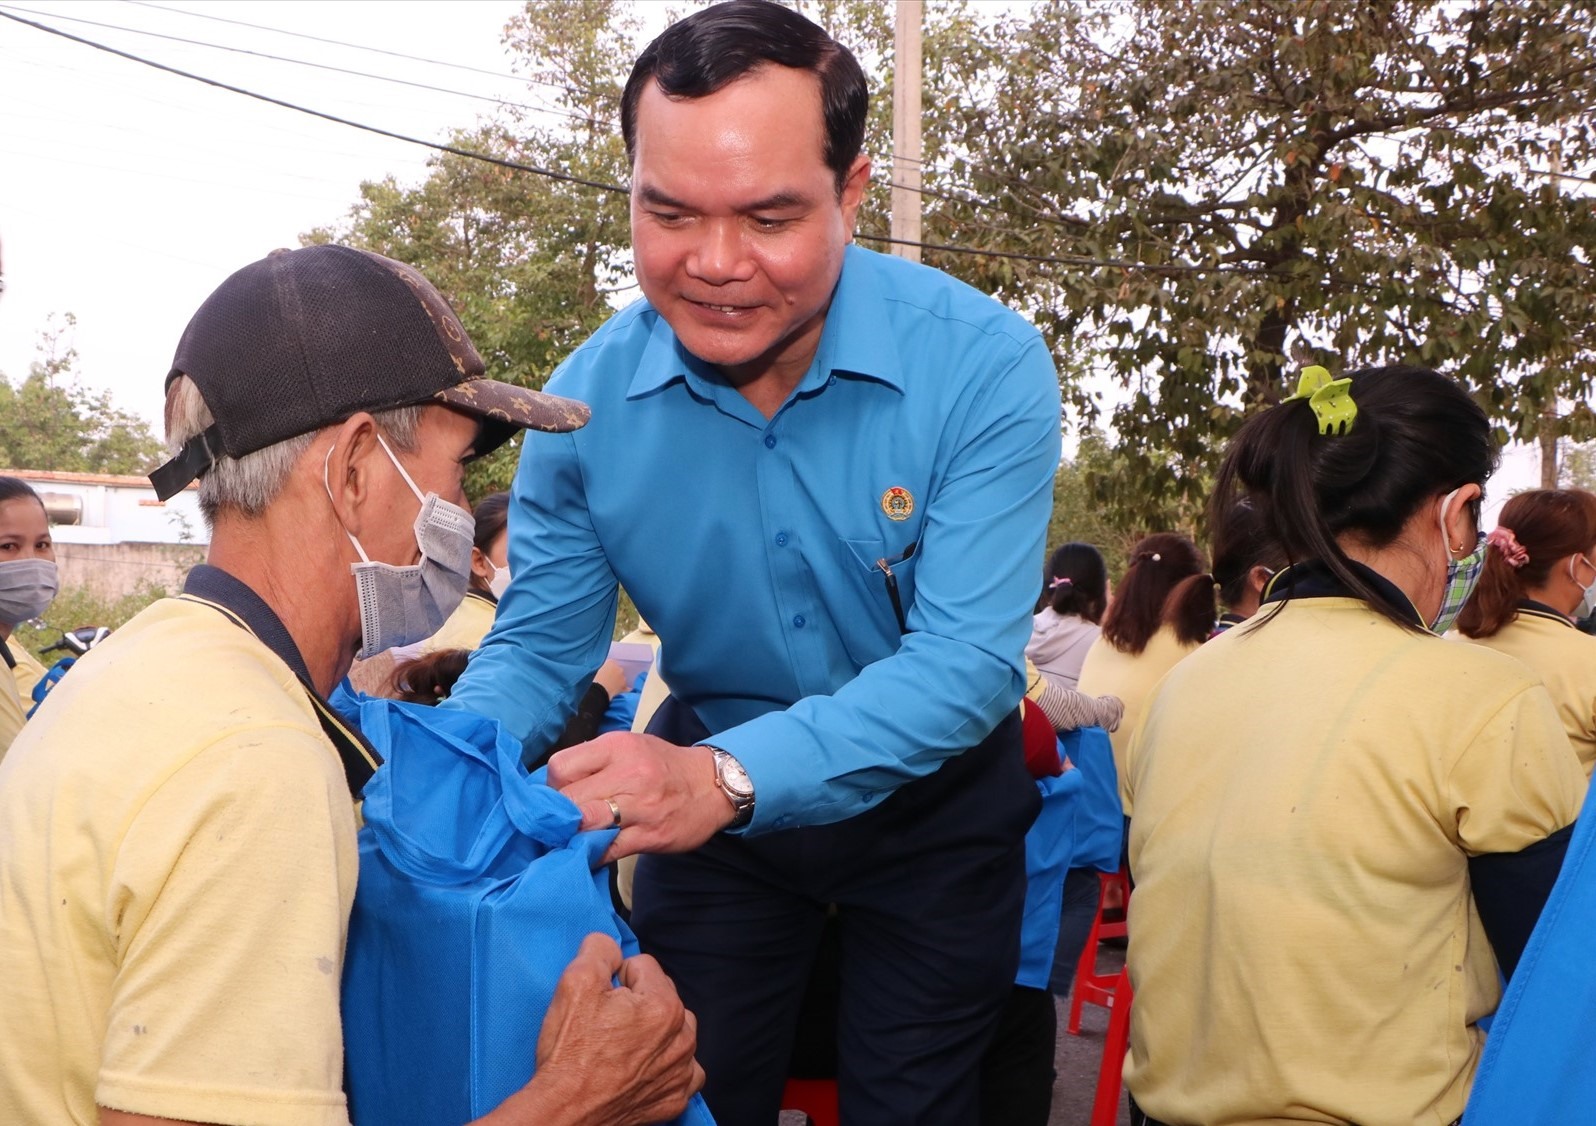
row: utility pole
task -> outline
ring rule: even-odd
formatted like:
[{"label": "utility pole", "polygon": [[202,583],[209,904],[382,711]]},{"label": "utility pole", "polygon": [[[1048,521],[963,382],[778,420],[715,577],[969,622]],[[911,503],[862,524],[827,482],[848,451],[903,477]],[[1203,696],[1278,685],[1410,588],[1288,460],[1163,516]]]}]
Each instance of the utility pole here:
[{"label": "utility pole", "polygon": [[893,148],[890,234],[893,238],[917,245],[891,244],[891,252],[919,263],[922,237],[921,208],[922,137],[921,130],[921,32],[923,16],[923,0],[896,0],[893,108]]},{"label": "utility pole", "polygon": [[[1540,462],[1540,484],[1543,489],[1555,489],[1558,485],[1558,455],[1559,439],[1557,428],[1559,417],[1557,396],[1553,393],[1541,411],[1538,430],[1538,442]],[[1553,143],[1549,152],[1551,177],[1553,189],[1560,194],[1562,190],[1563,166],[1561,147],[1561,135]]]}]

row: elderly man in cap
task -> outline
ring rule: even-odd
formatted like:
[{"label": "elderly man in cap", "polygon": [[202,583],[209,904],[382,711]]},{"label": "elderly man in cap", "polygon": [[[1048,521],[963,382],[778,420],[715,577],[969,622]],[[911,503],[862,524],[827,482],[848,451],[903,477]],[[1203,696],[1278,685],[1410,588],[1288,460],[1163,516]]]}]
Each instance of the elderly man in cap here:
[{"label": "elderly man in cap", "polygon": [[[462,598],[473,523],[461,506],[463,466],[525,427],[568,432],[587,420],[584,406],[483,378],[483,365],[444,299],[409,266],[347,247],[321,246],[278,252],[235,273],[204,303],[185,331],[168,378],[166,426],[175,457],[151,477],[164,498],[197,479],[212,535],[208,564],[193,569],[182,595],[152,605],[74,669],[0,768],[0,1122],[346,1124],[338,974],[358,871],[354,798],[377,764],[374,753],[324,703],[356,656],[428,636]],[[537,1076],[484,1122],[639,1124],[674,1116],[702,1079],[693,1058],[695,1025],[657,965],[592,935],[568,969],[541,1031]]]}]

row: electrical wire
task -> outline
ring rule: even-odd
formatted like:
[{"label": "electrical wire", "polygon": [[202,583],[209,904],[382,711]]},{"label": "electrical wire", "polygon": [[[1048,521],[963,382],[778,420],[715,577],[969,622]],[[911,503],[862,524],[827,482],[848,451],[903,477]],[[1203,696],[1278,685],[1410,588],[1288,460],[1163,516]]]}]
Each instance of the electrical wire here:
[{"label": "electrical wire", "polygon": [[[345,126],[462,157],[571,184],[619,194],[629,194],[629,189],[620,185],[576,176],[451,145],[418,138],[348,119],[183,70],[25,18],[0,7],[0,17],[171,74]],[[860,240],[918,247],[925,250],[1073,267],[1136,270],[1162,274],[1205,274],[1210,273],[1273,276],[1276,271],[1260,267],[1141,262],[1073,256],[1029,254],[877,236],[857,235]]]},{"label": "electrical wire", "polygon": [[273,27],[225,17],[152,3],[147,0],[123,0],[124,3],[178,15],[207,20],[355,50],[504,79],[527,81],[580,96],[581,92],[572,87],[546,79],[530,78],[468,65],[440,60]]},{"label": "electrical wire", "polygon": [[17,6],[6,5],[2,10],[46,17],[104,29],[139,35],[209,49],[233,53],[412,88],[562,117],[586,123],[591,116],[558,109],[512,101],[492,95],[487,95],[291,57],[121,25]]},{"label": "electrical wire", "polygon": [[353,121],[339,116],[229,84],[162,63],[43,24],[0,9],[0,17],[161,71],[328,121],[407,143],[418,145],[470,159],[475,159],[510,169],[528,172],[558,181],[626,195],[627,189],[618,185],[588,179],[446,144],[413,137],[380,127]]}]

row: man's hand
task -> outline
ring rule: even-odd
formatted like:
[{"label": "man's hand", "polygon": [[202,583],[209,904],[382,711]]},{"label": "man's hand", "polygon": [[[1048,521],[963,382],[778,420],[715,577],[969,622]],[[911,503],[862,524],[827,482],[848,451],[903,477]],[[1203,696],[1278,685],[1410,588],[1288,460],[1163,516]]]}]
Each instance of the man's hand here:
[{"label": "man's hand", "polygon": [[548,763],[548,784],[560,790],[583,810],[582,829],[605,829],[615,824],[611,801],[621,816],[621,831],[604,856],[605,863],[638,852],[679,852],[695,848],[734,820],[735,808],[716,784],[713,751],[707,747],[680,747],[653,736],[616,732],[556,753]]},{"label": "man's hand", "polygon": [[622,961],[619,946],[606,935],[590,934],[560,979],[538,1039],[536,1073],[528,1085],[480,1122],[477,1126],[637,1126],[669,1120],[683,1112],[690,1096],[701,1088],[705,1075],[695,1059],[696,1020],[683,1006],[671,982],[653,958],[643,955]]}]

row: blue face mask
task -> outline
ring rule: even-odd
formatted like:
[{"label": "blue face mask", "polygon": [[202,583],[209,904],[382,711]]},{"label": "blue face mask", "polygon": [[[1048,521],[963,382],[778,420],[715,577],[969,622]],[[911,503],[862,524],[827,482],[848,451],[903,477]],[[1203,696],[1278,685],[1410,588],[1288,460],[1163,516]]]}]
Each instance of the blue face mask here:
[{"label": "blue face mask", "polygon": [[1478,582],[1486,557],[1486,539],[1483,533],[1478,533],[1474,550],[1460,559],[1452,558],[1445,522],[1448,509],[1460,489],[1451,491],[1443,500],[1439,518],[1443,544],[1448,545],[1446,584],[1439,612],[1429,628],[1438,635],[1446,633],[1452,628]]}]

